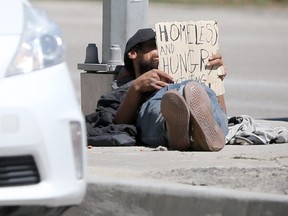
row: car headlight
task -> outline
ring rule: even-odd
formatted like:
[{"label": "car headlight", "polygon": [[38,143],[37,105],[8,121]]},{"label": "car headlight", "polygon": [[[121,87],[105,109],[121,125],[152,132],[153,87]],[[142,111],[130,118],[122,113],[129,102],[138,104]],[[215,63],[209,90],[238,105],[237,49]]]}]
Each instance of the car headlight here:
[{"label": "car headlight", "polygon": [[17,51],[15,56],[10,65],[6,74],[6,77],[16,75],[28,73],[34,71],[58,64],[64,61],[64,48],[60,31],[58,27],[52,22],[44,12],[35,9],[30,7],[24,6],[24,27],[22,37]]}]

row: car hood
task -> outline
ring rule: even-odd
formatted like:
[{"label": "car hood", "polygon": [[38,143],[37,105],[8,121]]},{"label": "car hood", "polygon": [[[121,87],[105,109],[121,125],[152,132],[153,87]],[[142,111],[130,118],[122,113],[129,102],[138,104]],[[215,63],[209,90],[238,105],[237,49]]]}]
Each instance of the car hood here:
[{"label": "car hood", "polygon": [[0,8],[0,36],[4,35],[10,35],[21,34],[23,28],[24,20],[24,15],[23,6],[29,4],[25,1],[17,0],[8,0],[10,1],[4,0],[0,0],[1,7]]}]

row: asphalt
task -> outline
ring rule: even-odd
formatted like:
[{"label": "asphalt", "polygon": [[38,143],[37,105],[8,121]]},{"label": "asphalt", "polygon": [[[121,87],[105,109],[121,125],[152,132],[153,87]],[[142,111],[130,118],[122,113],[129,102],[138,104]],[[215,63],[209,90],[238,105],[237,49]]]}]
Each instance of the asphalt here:
[{"label": "asphalt", "polygon": [[[165,149],[154,149],[143,147],[98,147],[87,149],[88,157],[88,187],[85,199],[81,205],[68,210],[65,214],[70,216],[79,215],[83,216],[102,215],[161,215],[166,216],[179,215],[244,216],[248,215],[255,216],[288,216],[288,143],[283,144],[255,145],[226,145],[220,152],[193,152],[165,151]],[[280,121],[257,121],[268,124],[272,127],[283,126],[288,128],[288,122]]]}]

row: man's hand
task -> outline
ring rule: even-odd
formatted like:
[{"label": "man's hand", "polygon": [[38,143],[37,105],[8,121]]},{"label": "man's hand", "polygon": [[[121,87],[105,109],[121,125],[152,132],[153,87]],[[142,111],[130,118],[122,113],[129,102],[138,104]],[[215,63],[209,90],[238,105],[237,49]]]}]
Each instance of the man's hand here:
[{"label": "man's hand", "polygon": [[171,76],[166,73],[162,71],[157,69],[153,69],[143,74],[133,81],[133,86],[136,91],[141,93],[153,91],[161,89],[169,84],[174,82],[174,80]]},{"label": "man's hand", "polygon": [[209,58],[209,63],[208,61],[207,66],[214,66],[218,67],[223,66],[224,70],[224,74],[219,76],[221,80],[223,80],[227,74],[227,69],[226,65],[224,65],[223,59],[221,53],[217,52],[217,53],[213,55]]},{"label": "man's hand", "polygon": [[141,103],[141,98],[143,93],[158,90],[164,87],[173,82],[173,78],[166,73],[157,69],[152,70],[147,72],[135,79],[127,92],[126,96],[120,105],[114,117],[114,123],[119,124],[131,124],[136,120],[137,116],[137,111]]}]

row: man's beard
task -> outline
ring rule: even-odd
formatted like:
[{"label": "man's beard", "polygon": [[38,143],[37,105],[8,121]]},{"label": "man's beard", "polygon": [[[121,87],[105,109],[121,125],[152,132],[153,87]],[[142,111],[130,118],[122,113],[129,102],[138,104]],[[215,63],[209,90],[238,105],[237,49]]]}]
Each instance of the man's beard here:
[{"label": "man's beard", "polygon": [[159,62],[157,61],[153,61],[152,59],[149,61],[143,61],[139,62],[140,73],[143,74],[153,69],[158,69]]}]

